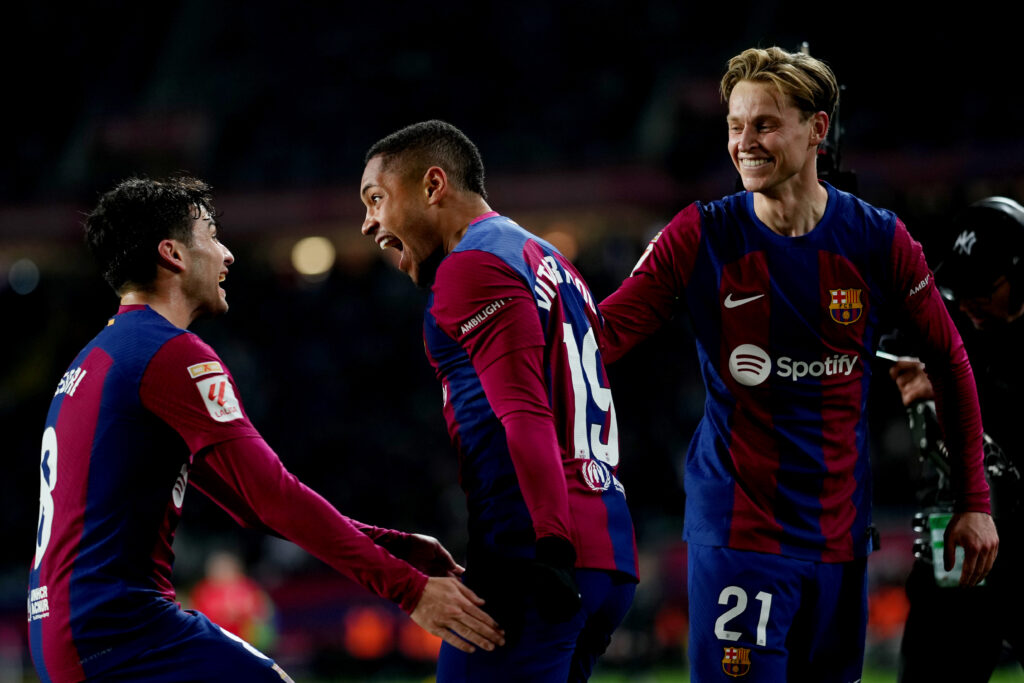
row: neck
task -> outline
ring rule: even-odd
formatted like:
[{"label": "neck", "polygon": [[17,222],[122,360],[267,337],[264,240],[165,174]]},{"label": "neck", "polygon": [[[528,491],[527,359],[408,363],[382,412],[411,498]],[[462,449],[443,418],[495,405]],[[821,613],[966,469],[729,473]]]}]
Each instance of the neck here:
[{"label": "neck", "polygon": [[124,294],[121,298],[120,305],[147,305],[177,327],[186,329],[197,317],[192,307],[188,305],[183,296],[175,296],[173,292],[163,292],[159,291],[149,292],[133,290]]},{"label": "neck", "polygon": [[471,222],[482,214],[490,212],[491,208],[483,198],[473,193],[459,198],[450,208],[442,227],[444,250],[445,254],[451,253],[464,236]]},{"label": "neck", "polygon": [[787,184],[781,188],[773,188],[770,193],[754,192],[754,209],[758,218],[773,231],[784,236],[794,237],[806,234],[813,230],[824,214],[828,199],[828,191],[817,181],[816,174],[811,179]]}]

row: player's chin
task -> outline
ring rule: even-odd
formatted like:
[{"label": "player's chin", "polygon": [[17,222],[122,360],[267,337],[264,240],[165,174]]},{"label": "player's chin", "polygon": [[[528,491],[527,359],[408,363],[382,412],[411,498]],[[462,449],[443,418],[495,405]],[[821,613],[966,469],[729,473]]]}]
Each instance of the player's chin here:
[{"label": "player's chin", "polygon": [[215,305],[211,307],[211,315],[219,315],[225,313],[229,310],[229,305],[226,299],[226,294],[222,291]]}]

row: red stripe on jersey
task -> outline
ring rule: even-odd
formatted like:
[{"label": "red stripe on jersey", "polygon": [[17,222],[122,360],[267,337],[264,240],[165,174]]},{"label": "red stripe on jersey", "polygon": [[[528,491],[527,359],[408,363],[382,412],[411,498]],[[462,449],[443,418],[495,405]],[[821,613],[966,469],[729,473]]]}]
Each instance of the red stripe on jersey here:
[{"label": "red stripe on jersey", "polygon": [[[764,381],[750,386],[740,383],[729,369],[732,355],[741,345],[749,344],[757,347],[770,356],[770,276],[764,252],[753,252],[722,268],[720,285],[721,315],[721,374],[736,402],[730,421],[729,452],[735,474],[734,495],[729,544],[732,548],[777,554],[781,552],[780,540],[782,528],[774,516],[777,480],[780,458],[773,435],[772,415],[767,408],[773,402],[753,394],[771,391],[770,375]],[[745,301],[742,305],[725,305],[726,301]],[[753,483],[750,487],[743,484],[748,481]]]},{"label": "red stripe on jersey", "polygon": [[[825,541],[822,558],[825,562],[846,561],[855,557],[854,540],[849,533],[857,514],[853,501],[859,479],[855,473],[859,456],[857,429],[862,417],[863,359],[858,359],[849,373],[837,372],[822,376],[822,451],[827,474],[824,478],[820,495],[821,507],[820,528]],[[846,358],[859,358],[872,303],[866,294],[870,287],[853,264],[839,254],[821,251],[819,255],[820,303],[821,320],[819,327],[824,348],[822,363],[834,363]],[[829,306],[836,298],[829,293],[838,290],[843,293],[840,303],[860,304],[863,308],[851,324],[840,324],[829,313]]]},{"label": "red stripe on jersey", "polygon": [[70,584],[83,530],[92,446],[98,418],[106,376],[113,362],[105,351],[95,347],[80,366],[87,374],[72,394],[64,396],[56,426],[57,438],[56,453],[51,453],[52,476],[57,476],[53,490],[53,517],[50,539],[44,552],[38,585],[47,587],[49,616],[42,619],[42,644],[46,669],[52,675],[65,675],[77,681],[85,678],[72,633],[70,606],[71,602]]}]

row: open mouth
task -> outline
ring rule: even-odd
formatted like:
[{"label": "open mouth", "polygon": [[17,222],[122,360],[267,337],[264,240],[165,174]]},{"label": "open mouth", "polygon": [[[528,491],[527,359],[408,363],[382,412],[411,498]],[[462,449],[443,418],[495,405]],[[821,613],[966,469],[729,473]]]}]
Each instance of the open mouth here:
[{"label": "open mouth", "polygon": [[394,248],[401,252],[403,249],[403,245],[401,241],[395,237],[390,235],[384,237],[378,241],[378,245],[382,251],[390,247]]}]

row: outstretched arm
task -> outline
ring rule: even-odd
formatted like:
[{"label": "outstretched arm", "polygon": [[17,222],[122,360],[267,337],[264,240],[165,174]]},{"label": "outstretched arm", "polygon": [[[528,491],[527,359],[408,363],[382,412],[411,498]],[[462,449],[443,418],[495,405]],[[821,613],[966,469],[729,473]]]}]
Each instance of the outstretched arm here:
[{"label": "outstretched arm", "polygon": [[[378,595],[396,602],[411,615],[422,607],[415,621],[434,634],[452,627],[467,640],[452,644],[470,652],[474,645],[501,644],[502,638],[495,622],[478,608],[482,601],[453,578],[428,578],[378,545],[349,519],[286,470],[277,456],[260,437],[233,440],[212,446],[193,467],[192,483],[239,519],[257,519],[260,525],[275,531]],[[457,592],[467,599],[454,601],[445,609],[438,609],[437,600],[453,596]]]},{"label": "outstretched arm", "polygon": [[693,267],[701,237],[701,222],[697,205],[693,204],[675,216],[670,223],[651,240],[633,270],[616,291],[601,302],[602,323],[600,348],[605,365],[613,363],[640,342],[650,336],[672,317]]},{"label": "outstretched arm", "polygon": [[[194,335],[185,332],[169,340],[151,360],[139,387],[142,404],[178,432],[194,455],[189,480],[232,515],[239,523],[287,538],[374,593],[395,602],[411,615],[424,599],[428,577],[374,542],[371,534],[400,544],[403,537],[414,551],[428,547],[431,558],[454,565],[449,555],[434,542],[359,524],[339,513],[332,505],[289,473],[247,418],[230,373],[211,348]],[[455,614],[466,614],[461,630],[471,629],[476,638],[498,644],[502,637],[490,619],[481,619],[478,606],[463,601],[454,604]],[[452,614],[429,609],[417,621],[433,632],[447,628]],[[454,644],[470,652],[474,647],[467,639]],[[455,578],[431,579],[445,583],[459,583]],[[427,607],[438,590],[432,587]]]}]

